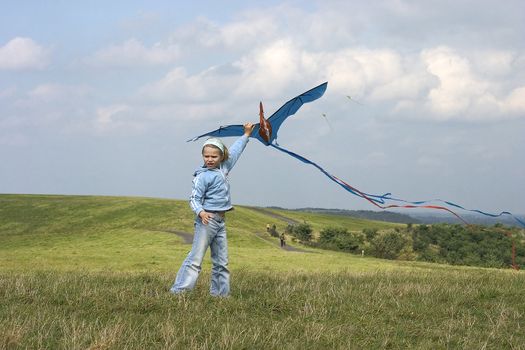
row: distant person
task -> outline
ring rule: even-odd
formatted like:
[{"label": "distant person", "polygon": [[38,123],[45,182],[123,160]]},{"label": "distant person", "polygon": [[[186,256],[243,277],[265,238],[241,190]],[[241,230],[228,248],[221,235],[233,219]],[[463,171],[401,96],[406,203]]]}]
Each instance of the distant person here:
[{"label": "distant person", "polygon": [[269,231],[270,235],[274,237],[278,237],[278,234],[276,229],[276,225],[274,224],[273,224]]},{"label": "distant person", "polygon": [[284,247],[286,245],[284,232],[282,233],[281,233],[280,237],[280,241],[281,247]]},{"label": "distant person", "polygon": [[210,138],[203,144],[202,155],[205,164],[195,171],[190,201],[190,205],[196,216],[193,242],[191,250],[182,264],[178,272],[174,283],[170,290],[174,295],[194,288],[200,272],[203,259],[208,247],[210,247],[212,264],[210,294],[214,296],[228,296],[230,291],[230,275],[228,267],[228,259],[227,240],[225,222],[225,213],[232,209],[229,187],[226,177],[237,161],[248,143],[250,135],[254,128],[253,124],[247,122],[244,126],[244,134],[231,147],[229,151],[219,138]]},{"label": "distant person", "polygon": [[266,227],[268,234],[270,231],[270,224],[267,224]]}]

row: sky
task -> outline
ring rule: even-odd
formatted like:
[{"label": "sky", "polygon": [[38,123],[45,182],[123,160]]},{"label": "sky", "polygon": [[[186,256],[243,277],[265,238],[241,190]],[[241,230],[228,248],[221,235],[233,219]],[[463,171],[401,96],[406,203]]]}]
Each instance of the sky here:
[{"label": "sky", "polygon": [[[374,194],[388,193],[407,200],[444,199],[467,207],[496,213],[504,210],[525,214],[525,136],[525,2],[520,0],[494,1],[407,1],[211,1],[3,1],[0,16],[0,193],[107,195],[189,199],[194,170],[202,164],[201,143],[186,140],[223,125],[258,121],[258,102],[263,101],[267,117],[288,100],[327,80],[329,86],[323,98],[305,105],[281,126],[278,144],[313,161],[361,191]],[[310,207],[375,210],[368,202],[345,191],[315,169],[252,139],[229,177],[233,204],[293,208]],[[228,146],[236,139],[226,138]]]}]

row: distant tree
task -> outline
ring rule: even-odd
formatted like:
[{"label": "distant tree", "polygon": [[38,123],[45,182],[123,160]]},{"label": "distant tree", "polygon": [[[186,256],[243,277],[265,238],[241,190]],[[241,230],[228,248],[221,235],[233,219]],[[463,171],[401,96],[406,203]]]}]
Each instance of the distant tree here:
[{"label": "distant tree", "polygon": [[419,256],[418,255],[417,260],[430,262],[434,262],[438,263],[445,262],[440,256],[440,250],[439,246],[433,245],[431,244],[424,248],[426,249],[421,250],[418,252]]},{"label": "distant tree", "polygon": [[294,226],[293,230],[293,234],[300,240],[305,242],[309,242],[311,240],[313,231],[310,225],[305,222]]},{"label": "distant tree", "polygon": [[361,233],[350,232],[350,233],[338,235],[335,242],[336,246],[341,250],[349,252],[356,252],[360,251],[364,244],[364,237]]},{"label": "distant tree", "polygon": [[412,234],[412,238],[413,250],[416,252],[423,253],[429,246],[432,242],[431,241],[430,235],[428,233],[428,226],[424,225],[422,225],[413,230],[411,234]]},{"label": "distant tree", "polygon": [[322,230],[321,230],[319,239],[319,243],[329,243],[333,242],[334,238],[338,235],[342,233],[345,234],[347,233],[347,230],[342,228],[334,227],[329,227]]},{"label": "distant tree", "polygon": [[346,229],[337,227],[329,227],[324,229],[320,232],[319,245],[326,248],[340,250],[350,252],[357,252],[363,247],[364,243],[364,235],[360,233],[350,232]]},{"label": "distant tree", "polygon": [[373,255],[377,257],[388,259],[396,259],[405,246],[408,242],[407,238],[402,234],[395,231],[389,231],[383,234],[379,234],[370,242],[372,250]]},{"label": "distant tree", "polygon": [[445,262],[451,264],[493,267],[507,267],[512,265],[512,258],[511,251],[513,239],[516,244],[516,264],[520,266],[523,255],[518,253],[523,245],[523,241],[512,238],[518,235],[519,231],[514,228],[510,228],[497,224],[491,227],[476,225],[467,225],[436,224],[429,226],[422,225],[414,228],[411,234],[413,251],[418,254],[418,260],[437,262]]},{"label": "distant tree", "polygon": [[378,229],[376,228],[364,228],[362,231],[366,238],[369,242],[377,235]]}]

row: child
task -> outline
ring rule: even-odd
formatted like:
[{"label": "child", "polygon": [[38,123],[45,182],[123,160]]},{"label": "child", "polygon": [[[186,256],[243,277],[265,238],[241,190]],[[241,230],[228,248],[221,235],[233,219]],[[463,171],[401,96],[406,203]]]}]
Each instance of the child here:
[{"label": "child", "polygon": [[229,151],[219,139],[211,138],[204,143],[202,150],[204,165],[194,173],[193,187],[190,199],[190,205],[196,216],[194,224],[195,228],[192,248],[179,270],[174,284],[170,290],[173,294],[177,294],[194,288],[201,269],[202,261],[209,245],[211,251],[212,269],[211,277],[210,294],[214,296],[228,296],[230,287],[229,279],[227,242],[225,226],[225,212],[233,209],[231,203],[229,187],[227,176],[240,156],[249,141],[249,137],[254,128],[253,124],[247,122],[244,126],[244,134],[231,147]]}]

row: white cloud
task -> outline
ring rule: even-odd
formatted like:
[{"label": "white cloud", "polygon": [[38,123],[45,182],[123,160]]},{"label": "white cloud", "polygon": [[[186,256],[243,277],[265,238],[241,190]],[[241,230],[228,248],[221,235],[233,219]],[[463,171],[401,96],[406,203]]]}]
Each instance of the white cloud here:
[{"label": "white cloud", "polygon": [[[449,45],[434,45],[431,39],[428,46],[407,47],[399,46],[400,42],[386,43],[389,38],[397,39],[406,34],[403,30],[395,33],[384,32],[385,38],[372,43],[358,44],[364,39],[358,30],[369,30],[371,19],[361,6],[350,5],[346,10],[354,9],[355,15],[350,18],[330,5],[320,5],[318,10],[310,12],[284,4],[262,10],[252,10],[238,14],[233,20],[222,23],[201,17],[178,29],[169,39],[173,46],[184,47],[179,57],[179,66],[170,70],[163,78],[141,87],[139,96],[161,103],[187,103],[196,106],[221,105],[221,100],[225,98],[236,103],[263,96],[268,99],[276,99],[297,92],[296,86],[306,86],[328,80],[330,94],[358,96],[361,101],[381,110],[380,115],[390,118],[413,118],[438,121],[457,120],[467,121],[494,120],[518,116],[522,108],[519,87],[523,85],[518,73],[520,69],[520,52],[494,48],[465,49],[455,41]],[[394,16],[395,20],[379,27],[379,31],[392,29],[395,21],[416,21],[419,26],[419,14],[429,12],[418,6],[400,1],[392,4],[375,4],[380,16]],[[208,67],[195,72],[195,64],[184,61],[187,55],[205,57],[197,63],[211,62]],[[424,33],[412,33],[411,42]],[[228,62],[216,66],[217,61]]]},{"label": "white cloud", "polygon": [[248,96],[265,91],[269,97],[273,97],[279,95],[290,85],[311,75],[312,70],[315,66],[308,57],[308,53],[294,46],[290,40],[279,40],[266,46],[254,50],[234,63],[234,66],[239,68],[242,73],[236,92],[241,95]]},{"label": "white cloud", "polygon": [[[427,97],[426,107],[433,113],[434,118],[446,120],[450,119],[467,120],[490,120],[505,119],[518,116],[525,111],[525,102],[523,104],[524,90],[520,87],[508,89],[504,87],[512,84],[512,79],[500,79],[476,72],[473,68],[472,60],[459,54],[454,50],[448,47],[438,47],[423,51],[421,56],[429,72],[439,80],[439,84],[430,90]],[[488,58],[485,68],[497,66],[496,62],[502,63],[503,69],[492,68],[492,74],[497,76],[502,74],[511,75],[509,66],[513,55],[506,53],[498,53],[488,52],[484,55]]]},{"label": "white cloud", "polygon": [[64,103],[69,103],[72,99],[76,99],[84,97],[90,92],[90,88],[85,86],[75,85],[68,85],[52,83],[48,83],[44,84],[41,84],[36,87],[27,93],[30,99],[37,100],[47,102],[56,101],[60,101]]},{"label": "white cloud", "polygon": [[525,85],[515,89],[510,93],[508,97],[503,100],[502,107],[503,111],[508,113],[515,114],[521,114],[522,118],[525,114]]},{"label": "white cloud", "polygon": [[95,126],[96,130],[103,132],[107,131],[124,126],[125,124],[129,125],[126,121],[121,118],[126,114],[131,111],[130,106],[122,104],[115,104],[117,105],[112,105],[98,108],[96,112],[97,116],[95,122]]},{"label": "white cloud", "polygon": [[507,76],[512,73],[514,68],[513,65],[517,58],[515,53],[510,51],[487,50],[485,51],[475,52],[472,59],[474,68],[479,75],[491,77],[495,79]]},{"label": "white cloud", "polygon": [[37,44],[36,42],[29,38],[20,37],[16,37],[0,48],[0,70],[13,70],[36,69],[41,69],[47,66],[48,62],[48,56],[49,54],[47,49]]},{"label": "white cloud", "polygon": [[469,61],[465,58],[458,55],[452,49],[445,47],[432,48],[434,49],[425,50],[422,54],[422,59],[425,63],[429,72],[438,78],[440,84],[430,91],[428,97],[428,102],[430,110],[446,118],[455,116],[467,112],[468,108],[473,104],[475,99],[484,97],[488,87],[487,83],[476,78],[472,74]]},{"label": "white cloud", "polygon": [[192,22],[177,29],[170,37],[170,42],[174,42],[185,48],[189,48],[189,55],[196,51],[196,48],[200,46],[209,48],[220,45],[221,41],[219,25],[208,19],[203,17],[198,17]]},{"label": "white cloud", "polygon": [[[232,63],[219,66],[215,66],[191,75],[185,68],[178,67],[167,73],[162,79],[143,86],[139,91],[140,97],[158,104],[172,105],[183,110],[189,110],[189,114],[178,111],[178,115],[197,117],[204,117],[198,113],[207,113],[208,118],[226,113],[228,107],[235,103],[237,109],[246,101],[253,103],[253,99],[265,99],[280,98],[284,95],[301,92],[296,90],[297,82],[303,83],[307,87],[312,87],[317,83],[323,82],[319,79],[319,58],[314,54],[299,49],[287,40],[279,40],[268,45],[256,48]],[[188,108],[182,107],[185,103]]]},{"label": "white cloud", "polygon": [[43,84],[38,86],[29,92],[29,96],[35,98],[46,100],[55,99],[59,98],[63,96],[64,90],[61,86],[53,84]]},{"label": "white cloud", "polygon": [[279,35],[279,27],[274,14],[267,12],[260,13],[256,12],[249,12],[244,15],[242,19],[227,24],[222,27],[219,32],[221,41],[227,48],[246,48],[252,46],[255,42],[263,43],[274,38]]},{"label": "white cloud", "polygon": [[[422,50],[419,54],[404,55],[392,49],[377,49],[349,48],[330,51],[315,51],[296,45],[292,40],[281,39],[248,51],[233,63],[214,67],[190,75],[184,67],[173,68],[164,78],[140,88],[140,96],[159,102],[170,103],[176,102],[209,105],[224,100],[246,100],[258,97],[263,93],[266,100],[298,92],[294,88],[299,85],[316,84],[328,79],[330,92],[334,94],[360,96],[366,101],[388,108],[389,117],[403,117],[407,114],[414,117],[438,120],[494,120],[508,117],[504,112],[514,117],[523,111],[522,91],[519,87],[508,90],[508,84],[501,83],[501,78],[485,76],[474,65],[472,60],[449,47],[442,46]],[[493,61],[508,62],[513,55],[493,53]]]},{"label": "white cloud", "polygon": [[91,104],[92,90],[88,87],[81,85],[73,85],[53,83],[44,83],[36,86],[27,91],[23,91],[19,88],[11,88],[0,93],[0,98],[2,102],[0,105],[0,116],[4,115],[0,122],[2,124],[0,128],[7,133],[15,133],[20,130],[23,133],[39,128],[57,131],[67,128],[73,123],[77,123],[89,114],[87,111],[92,109]]},{"label": "white cloud", "polygon": [[152,65],[162,65],[172,63],[176,61],[180,53],[180,49],[177,45],[169,44],[156,43],[150,47],[147,47],[142,43],[136,39],[132,38],[119,45],[113,45],[98,51],[86,60],[87,63],[98,66],[129,66]]},{"label": "white cloud", "polygon": [[263,45],[267,42],[279,37],[279,25],[273,12],[265,11],[263,12],[245,12],[236,20],[222,25],[204,17],[199,17],[191,23],[185,26],[180,28],[170,37],[170,41],[188,49],[184,51],[190,55],[194,55],[199,49],[206,48],[226,49],[232,51],[245,50],[256,45]]},{"label": "white cloud", "polygon": [[405,96],[412,96],[416,94],[420,84],[417,80],[410,76],[410,72],[403,67],[403,57],[398,53],[389,49],[374,49],[349,48],[332,52],[324,55],[324,63],[322,66],[326,66],[326,75],[332,89],[335,89],[344,94],[354,95],[363,95],[367,94],[370,99],[375,100],[381,100],[396,99]]},{"label": "white cloud", "polygon": [[238,71],[233,67],[227,66],[221,67],[212,67],[203,71],[190,76],[184,68],[178,67],[170,71],[161,79],[157,81],[146,85],[139,90],[139,96],[152,100],[158,103],[176,103],[180,102],[208,104],[219,99],[230,96],[232,91],[238,82]]}]

